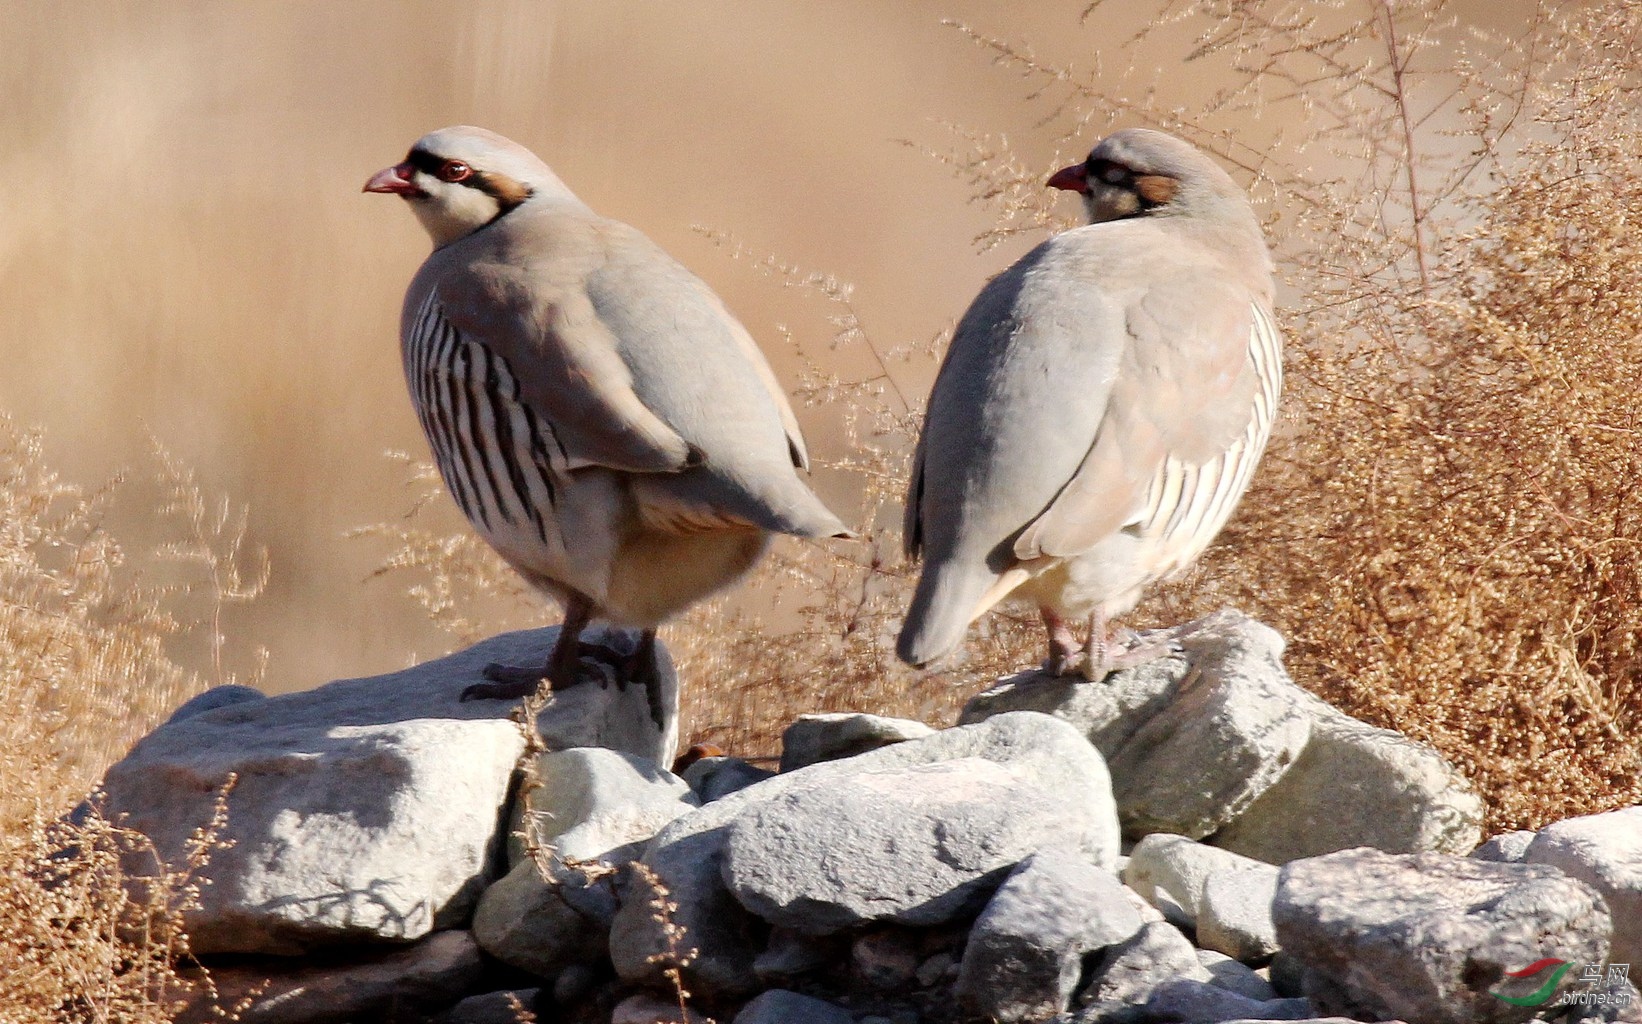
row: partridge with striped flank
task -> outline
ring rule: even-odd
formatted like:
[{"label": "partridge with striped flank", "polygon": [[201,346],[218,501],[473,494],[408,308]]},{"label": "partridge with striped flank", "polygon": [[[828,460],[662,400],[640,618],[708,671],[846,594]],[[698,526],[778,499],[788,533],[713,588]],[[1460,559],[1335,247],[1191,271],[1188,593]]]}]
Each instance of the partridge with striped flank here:
[{"label": "partridge with striped flank", "polygon": [[[986,285],[961,320],[934,386],[916,455],[906,511],[906,551],[925,560],[897,649],[903,660],[922,666],[959,647],[969,624],[1006,596],[1038,607],[1050,636],[1047,669],[1096,677],[1149,651],[1116,652],[1107,642],[1106,619],[1132,609],[1146,587],[1191,563],[1220,531],[1246,488],[1272,428],[1282,376],[1281,340],[1272,318],[1273,265],[1246,195],[1220,167],[1190,144],[1161,132],[1129,128],[1099,142],[1084,162],[1058,171],[1047,184],[1081,194],[1090,224],[1050,238]],[[1083,618],[1091,623],[1085,638],[1072,628]]]},{"label": "partridge with striped flank", "polygon": [[[816,539],[850,534],[798,475],[809,463],[791,408],[754,341],[707,286],[632,227],[594,214],[532,152],[492,132],[466,126],[436,130],[415,143],[404,161],[371,177],[364,190],[402,196],[435,243],[404,298],[401,335],[403,360],[412,400],[447,488],[475,528],[525,579],[564,605],[565,625],[546,666],[491,666],[489,684],[471,688],[463,697],[513,697],[528,692],[544,677],[557,689],[582,677],[587,659],[605,663],[620,684],[653,678],[655,626],[736,580],[755,564],[774,532]],[[624,656],[579,640],[592,619],[643,630],[637,653]]]}]

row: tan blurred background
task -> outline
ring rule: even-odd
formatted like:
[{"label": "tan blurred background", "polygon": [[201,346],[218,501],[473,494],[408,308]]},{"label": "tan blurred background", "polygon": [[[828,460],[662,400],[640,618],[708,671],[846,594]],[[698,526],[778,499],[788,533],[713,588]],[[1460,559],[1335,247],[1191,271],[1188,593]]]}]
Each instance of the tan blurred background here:
[{"label": "tan blurred background", "polygon": [[[944,120],[1004,134],[1046,174],[1115,125],[1092,125],[1077,143],[1062,146],[1023,84],[941,20],[949,17],[1030,45],[1046,58],[1087,68],[1122,12],[1110,11],[1098,31],[1078,22],[1087,0],[1023,4],[862,0],[667,3],[620,0],[467,3],[341,0],[108,3],[0,1],[0,174],[0,411],[47,429],[47,458],[71,480],[93,483],[126,466],[145,473],[150,433],[197,471],[202,486],[250,506],[250,540],[269,549],[273,576],[264,596],[226,619],[229,669],[245,670],[256,645],[270,649],[269,690],[305,688],[330,678],[388,670],[450,646],[393,584],[366,581],[385,549],[346,531],[403,515],[413,495],[386,449],[425,453],[400,377],[395,326],[404,287],[429,245],[398,200],[359,194],[367,175],[397,160],[422,132],[451,123],[483,124],[534,148],[595,209],[638,226],[714,286],[760,339],[789,386],[798,367],[775,325],[845,374],[866,371],[828,353],[823,303],[778,284],[693,230],[695,224],[730,233],[751,249],[855,284],[857,309],[880,346],[921,343],[959,313],[982,281],[1027,248],[1026,237],[979,255],[971,241],[992,222],[961,181],[913,146],[951,147]],[[144,537],[153,513],[127,509],[110,526],[119,537]],[[921,398],[934,367],[921,362],[896,369],[903,389]],[[825,459],[842,443],[823,421],[811,422],[811,446]],[[1178,69],[1161,69],[1164,93],[1211,87]],[[844,508],[848,483],[821,472],[816,487]],[[453,530],[459,519],[447,504],[438,513]]]}]

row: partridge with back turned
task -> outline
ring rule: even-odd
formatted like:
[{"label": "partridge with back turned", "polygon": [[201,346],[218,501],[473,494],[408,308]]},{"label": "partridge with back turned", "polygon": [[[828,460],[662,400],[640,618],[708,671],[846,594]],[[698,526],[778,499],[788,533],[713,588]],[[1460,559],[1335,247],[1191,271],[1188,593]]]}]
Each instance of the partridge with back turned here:
[{"label": "partridge with back turned", "polygon": [[[900,658],[921,667],[958,648],[970,623],[1007,596],[1036,605],[1049,633],[1049,670],[1098,678],[1124,660],[1107,642],[1106,619],[1132,609],[1146,587],[1192,563],[1223,526],[1247,487],[1271,430],[1282,379],[1281,341],[1272,317],[1273,267],[1257,221],[1242,189],[1211,159],[1186,142],[1158,131],[1128,128],[1098,143],[1085,162],[1060,170],[1047,184],[1081,194],[1090,223],[1047,240],[985,286],[961,320],[936,380],[916,453],[906,511],[905,546],[925,561],[898,644]],[[1072,626],[1089,620],[1086,644]]]}]

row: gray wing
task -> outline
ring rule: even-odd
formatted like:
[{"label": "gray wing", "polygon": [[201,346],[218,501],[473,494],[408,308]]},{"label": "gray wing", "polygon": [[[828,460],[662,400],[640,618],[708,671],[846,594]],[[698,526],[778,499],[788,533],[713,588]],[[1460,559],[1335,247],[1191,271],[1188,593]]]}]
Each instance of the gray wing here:
[{"label": "gray wing", "polygon": [[1244,288],[1217,275],[1194,273],[1167,276],[1154,282],[1127,305],[1122,337],[1115,342],[1124,353],[1103,415],[1084,459],[1053,502],[1024,530],[1014,544],[1014,555],[1025,562],[1043,556],[1066,557],[1081,553],[1122,528],[1170,513],[1183,496],[1153,484],[1174,464],[1182,473],[1224,455],[1247,431],[1261,385],[1249,353],[1254,320],[1253,297]]},{"label": "gray wing", "polygon": [[483,345],[509,367],[518,382],[518,398],[551,425],[568,469],[599,466],[631,472],[676,473],[701,461],[701,453],[639,399],[630,370],[620,356],[619,342],[598,314],[574,267],[559,267],[480,261],[414,283],[406,308],[421,304],[417,291],[434,293],[436,330],[447,324],[466,339]]}]

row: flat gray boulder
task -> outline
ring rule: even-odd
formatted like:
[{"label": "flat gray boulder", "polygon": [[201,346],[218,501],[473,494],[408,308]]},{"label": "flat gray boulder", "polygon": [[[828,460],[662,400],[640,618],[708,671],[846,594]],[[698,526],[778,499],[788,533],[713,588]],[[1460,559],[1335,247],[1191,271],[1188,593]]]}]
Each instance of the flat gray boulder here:
[{"label": "flat gray boulder", "polygon": [[[220,838],[229,841],[201,870],[200,906],[185,917],[195,954],[232,952],[294,954],[333,944],[409,940],[467,922],[502,844],[502,817],[523,738],[509,716],[513,702],[458,700],[488,663],[543,664],[557,628],[500,635],[457,654],[389,675],[333,682],[306,692],[233,702],[166,724],[148,736],[106,774],[107,810],[151,838],[166,863],[182,864],[191,835],[211,822],[217,795],[235,778]],[[539,721],[549,744],[608,744],[654,758],[677,726],[657,730],[641,687],[622,692],[587,683],[556,694]]]},{"label": "flat gray boulder", "polygon": [[811,934],[826,934],[872,921],[930,927],[979,908],[1007,871],[1034,851],[1064,835],[1088,850],[1097,843],[1100,824],[1079,793],[1051,790],[1030,763],[1000,761],[975,756],[808,780],[748,809],[729,826],[723,866],[724,881],[739,903],[768,922]]},{"label": "flat gray boulder", "polygon": [[1611,956],[1616,963],[1636,964],[1642,961],[1642,805],[1614,811],[1568,819],[1545,826],[1525,849],[1524,859],[1527,863],[1550,865],[1590,885],[1605,899],[1614,921]]},{"label": "flat gray boulder", "polygon": [[[825,933],[851,921],[931,921],[974,908],[1018,861],[1041,845],[1067,845],[1097,865],[1115,865],[1119,836],[1108,776],[1100,757],[1073,727],[1047,716],[1021,712],[786,773],[722,798],[676,820],[653,840],[628,885],[611,934],[611,957],[621,978],[654,987],[665,985],[663,972],[680,945],[667,926],[681,927],[697,954],[685,971],[686,987],[710,996],[751,994],[760,986],[752,967],[769,927],[754,911],[794,930]],[[1036,836],[1001,818],[989,803],[1004,794],[1033,803],[1021,816],[1044,827]],[[905,800],[868,807],[870,800],[894,800],[902,785],[915,785],[945,811],[920,811]],[[906,832],[893,818],[914,814],[922,831]],[[861,834],[844,834],[835,815],[846,812]],[[992,846],[981,826],[1001,830]],[[934,902],[937,912],[919,909],[922,902]],[[891,839],[907,848],[884,846]],[[657,904],[672,906],[661,916]]]},{"label": "flat gray boulder", "polygon": [[1305,964],[1304,992],[1326,1013],[1403,1019],[1430,1024],[1489,1024],[1530,1020],[1539,1011],[1537,1006],[1518,1006],[1499,996],[1528,997],[1544,978],[1513,980],[1506,975],[1549,957],[1581,964],[1602,962],[1607,958],[1612,921],[1598,893],[1549,866],[1493,863],[1438,854],[1392,855],[1369,849],[1355,849],[1293,862],[1283,867],[1273,914],[1282,948]]},{"label": "flat gray boulder", "polygon": [[1049,713],[1074,723],[1107,760],[1125,834],[1133,839],[1155,831],[1202,838],[1228,825],[1286,772],[1306,744],[1312,720],[1291,699],[1297,689],[1281,665],[1283,639],[1273,630],[1240,613],[1227,610],[1159,634],[1154,639],[1175,644],[1180,652],[1093,682],[1034,672],[1012,677],[970,701],[959,720],[971,723],[1006,710],[1027,709]]}]

